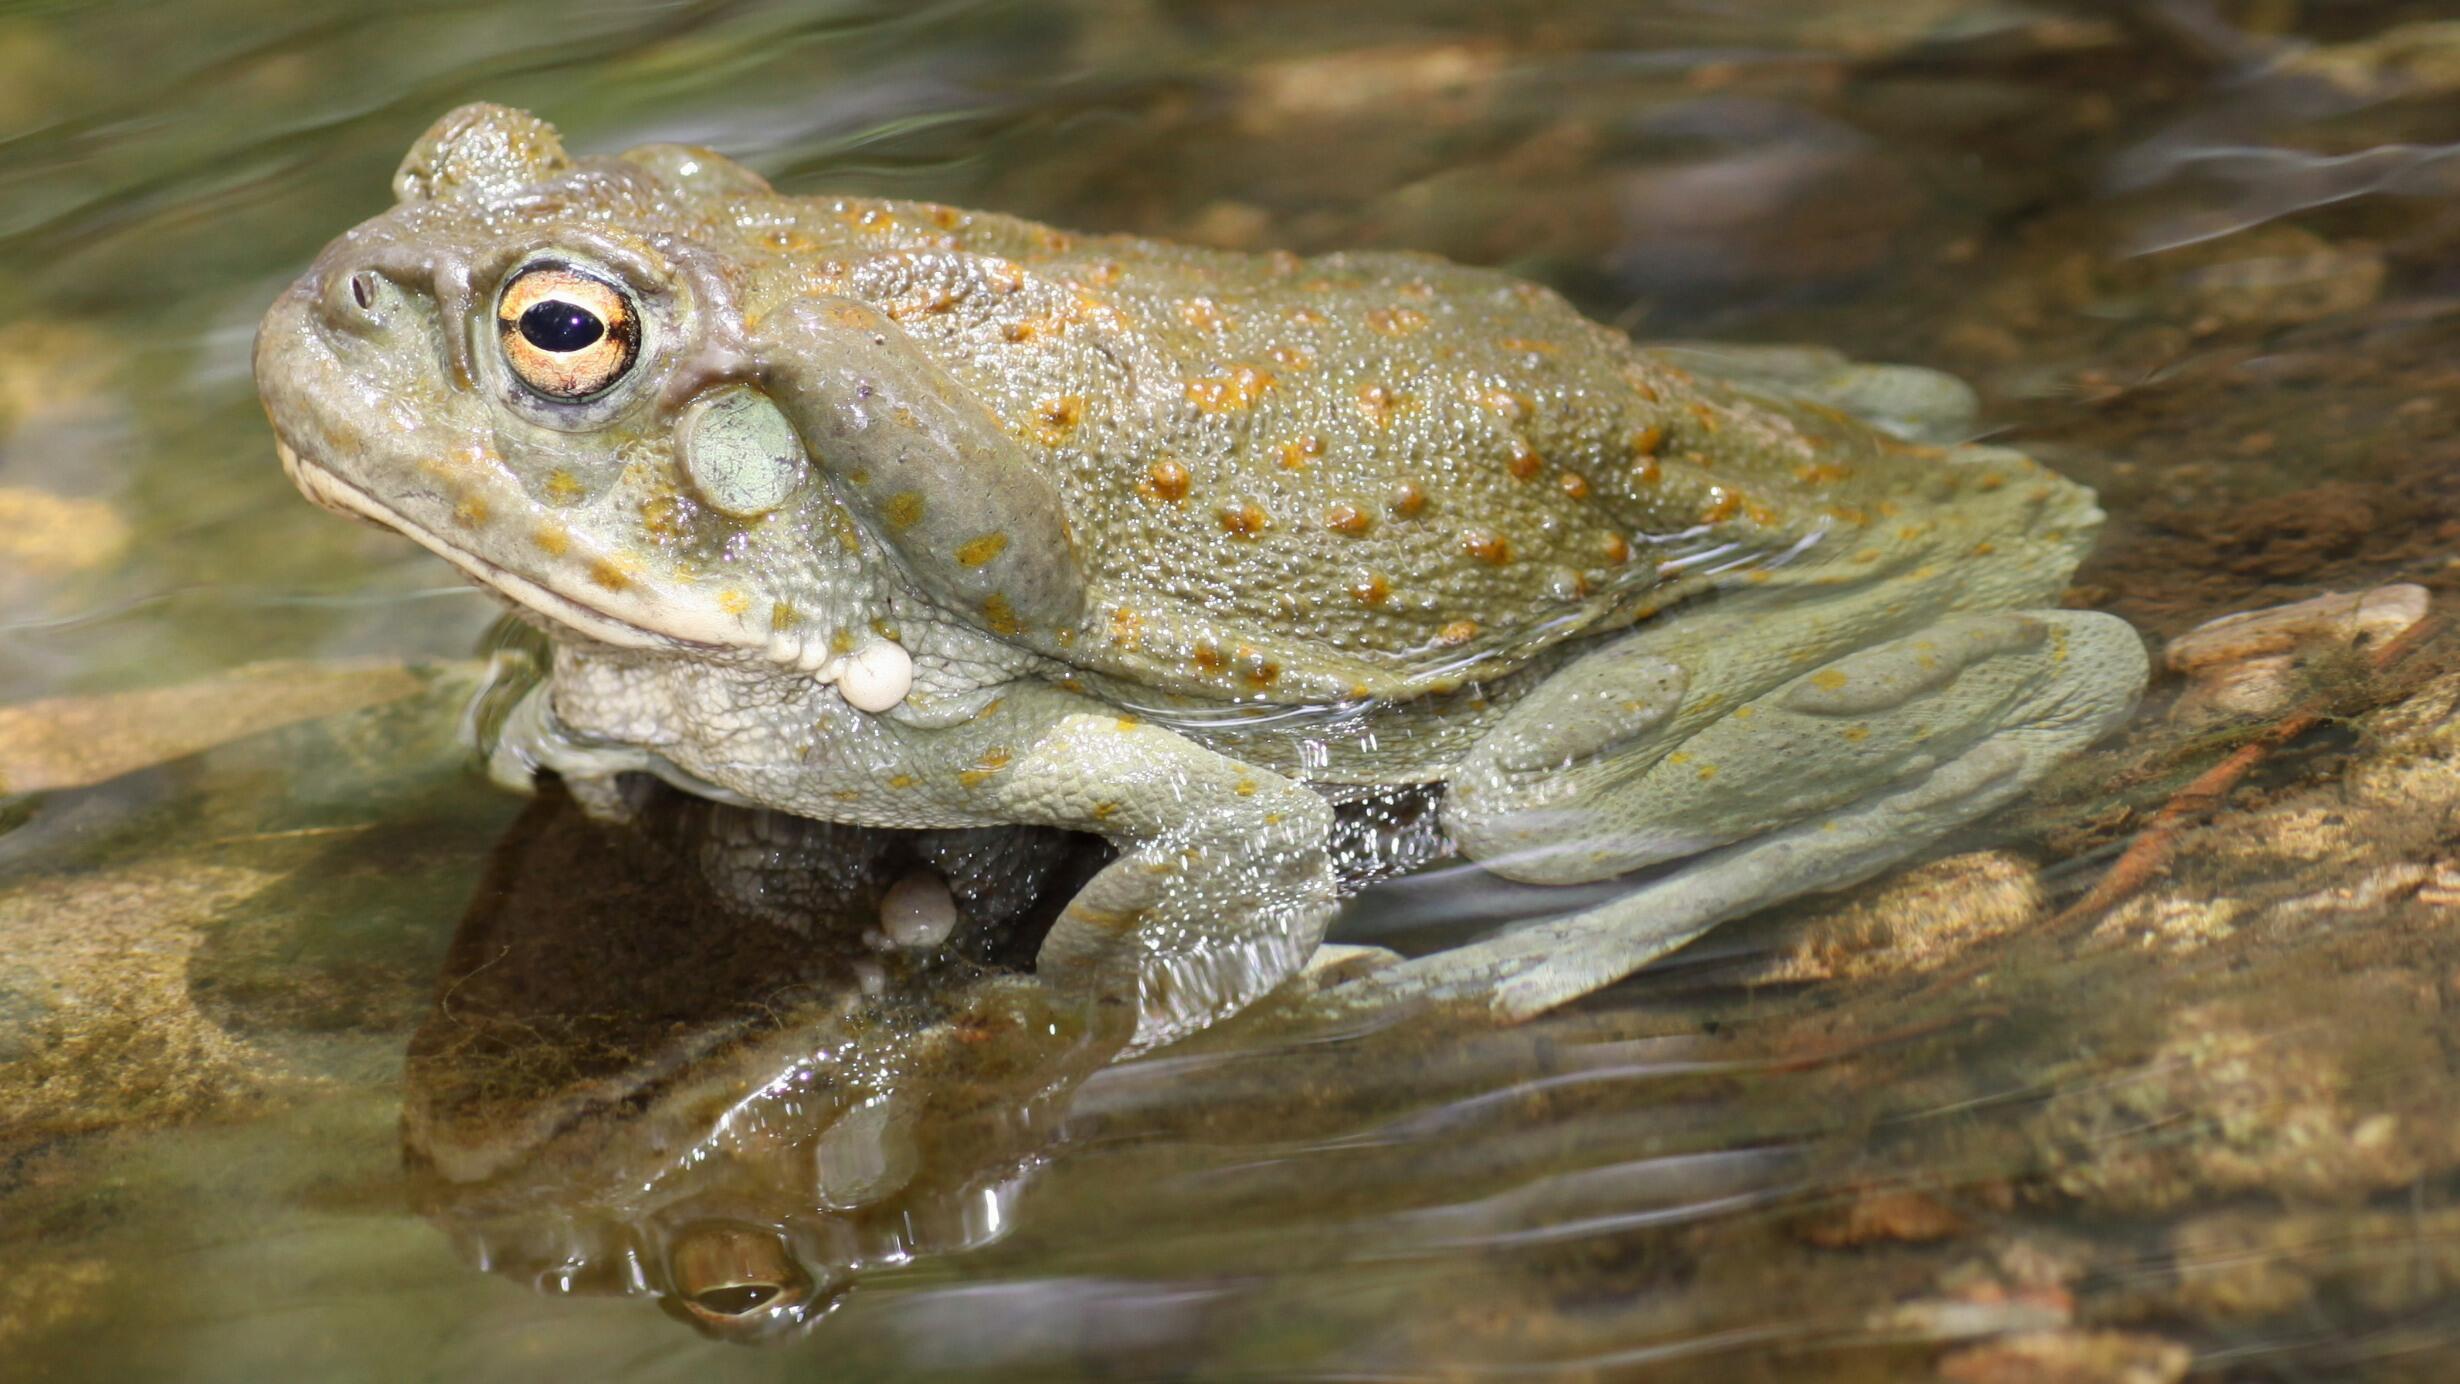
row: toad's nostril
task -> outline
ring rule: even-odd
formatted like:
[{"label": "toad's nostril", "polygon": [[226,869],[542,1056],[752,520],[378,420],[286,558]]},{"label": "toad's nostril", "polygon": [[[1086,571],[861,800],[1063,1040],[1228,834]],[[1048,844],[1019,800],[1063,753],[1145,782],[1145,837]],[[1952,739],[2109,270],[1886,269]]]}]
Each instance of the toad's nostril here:
[{"label": "toad's nostril", "polygon": [[317,297],[317,310],[326,322],[336,328],[350,332],[365,332],[383,325],[389,295],[382,275],[371,269],[333,272],[324,279]]}]

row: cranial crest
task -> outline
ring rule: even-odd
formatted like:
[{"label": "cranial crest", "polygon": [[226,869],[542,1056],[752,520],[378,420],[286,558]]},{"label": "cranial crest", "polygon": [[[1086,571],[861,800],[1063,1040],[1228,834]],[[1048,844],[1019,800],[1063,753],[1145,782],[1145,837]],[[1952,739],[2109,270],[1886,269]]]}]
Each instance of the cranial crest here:
[{"label": "cranial crest", "polygon": [[392,187],[399,202],[503,195],[572,167],[555,127],[527,112],[491,103],[472,103],[446,113],[415,142],[394,175]]}]

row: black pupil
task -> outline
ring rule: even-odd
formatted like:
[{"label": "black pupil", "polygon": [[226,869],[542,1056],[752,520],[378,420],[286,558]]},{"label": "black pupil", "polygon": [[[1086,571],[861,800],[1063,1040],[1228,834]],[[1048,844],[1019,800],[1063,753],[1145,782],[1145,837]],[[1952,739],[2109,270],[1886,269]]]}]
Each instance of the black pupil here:
[{"label": "black pupil", "polygon": [[778,1296],[781,1290],[778,1286],[767,1284],[750,1284],[709,1289],[695,1295],[693,1300],[707,1310],[724,1316],[739,1316],[765,1305]]},{"label": "black pupil", "polygon": [[531,344],[542,351],[559,354],[577,351],[594,344],[605,335],[605,326],[595,314],[569,301],[548,299],[534,304],[523,313],[520,322],[521,335]]}]

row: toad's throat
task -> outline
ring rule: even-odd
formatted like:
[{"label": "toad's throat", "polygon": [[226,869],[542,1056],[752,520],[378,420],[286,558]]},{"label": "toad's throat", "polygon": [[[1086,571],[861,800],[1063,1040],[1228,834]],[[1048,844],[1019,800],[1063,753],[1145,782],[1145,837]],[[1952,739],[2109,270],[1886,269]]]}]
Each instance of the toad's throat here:
[{"label": "toad's throat", "polygon": [[900,703],[913,683],[911,655],[891,641],[874,641],[848,655],[836,653],[828,636],[772,633],[764,640],[749,639],[742,630],[680,614],[663,623],[680,628],[662,628],[628,619],[555,590],[463,550],[277,439],[276,448],[286,474],[308,498],[326,508],[394,529],[453,564],[473,580],[518,605],[597,642],[620,648],[759,658],[835,686],[850,704],[865,712],[882,712]]},{"label": "toad's throat", "polygon": [[276,439],[276,449],[285,472],[301,492],[320,506],[395,530],[448,561],[478,583],[593,640],[620,648],[669,650],[703,643],[652,631],[575,600],[463,550],[315,462],[302,458],[289,443]]}]

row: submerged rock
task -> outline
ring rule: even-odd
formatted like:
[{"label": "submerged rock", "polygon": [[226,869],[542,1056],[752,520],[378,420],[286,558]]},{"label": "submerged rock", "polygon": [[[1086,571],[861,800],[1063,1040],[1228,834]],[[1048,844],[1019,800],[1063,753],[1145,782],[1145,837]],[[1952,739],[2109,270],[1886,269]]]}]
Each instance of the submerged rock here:
[{"label": "submerged rock", "polygon": [[1806,983],[1934,972],[1966,954],[1973,946],[2019,932],[2045,915],[2045,895],[2035,866],[2012,852],[1993,850],[1947,857],[1885,878],[1848,897],[1843,904],[1789,929],[1774,943],[1774,953],[1754,964],[1743,978],[1750,983]]},{"label": "submerged rock", "polygon": [[2299,602],[2219,617],[2170,640],[2163,655],[2166,667],[2189,678],[2189,689],[2172,705],[2171,719],[2190,724],[2234,718],[2261,718],[2285,713],[2312,691],[2303,669],[2316,658],[2378,648],[2408,631],[2426,617],[2431,595],[2421,586],[2399,582],[2362,592],[2330,593]]},{"label": "submerged rock", "polygon": [[2156,1336],[2113,1331],[2028,1332],[1950,1353],[1939,1362],[1938,1378],[1958,1384],[2174,1384],[2185,1377],[2194,1359],[2185,1345]]},{"label": "submerged rock", "polygon": [[247,665],[215,677],[169,687],[102,695],[60,697],[0,708],[0,792],[25,793],[90,785],[279,727],[396,701],[427,689],[430,678],[393,659],[334,662],[281,661]]}]

